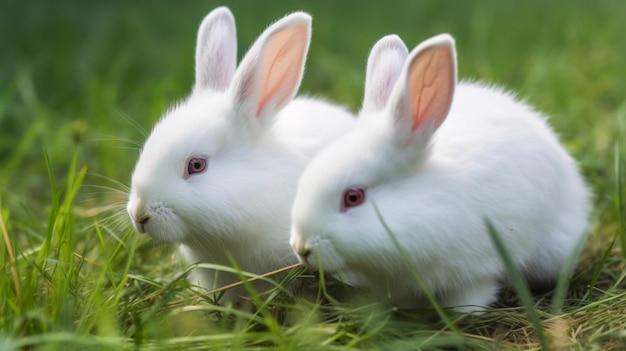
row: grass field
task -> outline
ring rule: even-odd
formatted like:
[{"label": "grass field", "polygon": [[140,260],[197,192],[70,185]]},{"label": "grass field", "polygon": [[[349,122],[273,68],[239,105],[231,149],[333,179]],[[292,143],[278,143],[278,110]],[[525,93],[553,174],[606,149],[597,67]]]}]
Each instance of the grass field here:
[{"label": "grass field", "polygon": [[626,350],[626,291],[624,261],[623,154],[626,125],[626,20],[626,2],[617,0],[487,1],[310,1],[272,2],[232,1],[228,3],[237,20],[240,56],[270,21],[299,8],[313,14],[313,39],[301,93],[327,97],[357,110],[362,96],[366,56],[372,44],[383,35],[397,32],[411,48],[434,33],[449,32],[457,39],[460,78],[479,79],[509,87],[551,116],[551,123],[578,162],[595,196],[591,235],[562,301],[557,294],[533,295],[534,303],[521,303],[513,290],[503,292],[499,306],[479,317],[446,311],[445,318],[431,310],[397,311],[376,303],[330,302],[312,298],[293,301],[272,295],[255,300],[258,308],[255,313],[214,306],[190,289],[184,279],[186,270],[171,248],[133,232],[123,210],[131,171],[146,133],[168,106],[187,94],[192,84],[196,27],[207,12],[221,4],[213,1],[168,2],[164,1],[80,1],[32,2],[7,0],[0,3],[0,262],[0,350],[120,350],[239,349],[402,350],[406,349],[479,350],[523,349]]}]

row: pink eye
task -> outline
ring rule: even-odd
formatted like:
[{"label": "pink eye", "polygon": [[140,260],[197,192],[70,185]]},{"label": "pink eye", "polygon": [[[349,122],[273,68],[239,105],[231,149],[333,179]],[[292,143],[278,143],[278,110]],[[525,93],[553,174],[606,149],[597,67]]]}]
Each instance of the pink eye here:
[{"label": "pink eye", "polygon": [[341,212],[346,212],[349,208],[359,206],[364,202],[365,198],[365,190],[360,187],[349,187],[343,192],[342,199],[341,208]]},{"label": "pink eye", "polygon": [[184,178],[186,179],[195,174],[201,173],[205,171],[206,171],[207,164],[207,160],[206,158],[198,157],[193,157],[189,159],[188,159],[186,167],[185,172]]}]

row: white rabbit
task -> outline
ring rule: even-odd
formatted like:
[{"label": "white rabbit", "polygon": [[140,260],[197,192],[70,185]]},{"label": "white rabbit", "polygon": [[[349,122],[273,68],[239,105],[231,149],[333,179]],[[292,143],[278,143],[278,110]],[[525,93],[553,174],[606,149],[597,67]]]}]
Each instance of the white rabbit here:
[{"label": "white rabbit", "polygon": [[[513,258],[531,284],[551,283],[559,276],[566,261],[575,254],[578,242],[583,240],[588,226],[589,194],[575,162],[563,148],[541,114],[502,90],[476,83],[456,83],[456,57],[453,37],[443,34],[426,40],[414,49],[405,62],[399,49],[394,59],[372,53],[368,65],[368,82],[379,87],[366,87],[363,112],[354,128],[322,151],[312,160],[301,177],[292,212],[291,244],[303,263],[335,273],[350,284],[362,287],[400,307],[422,306],[426,299],[410,269],[415,269],[441,304],[462,311],[479,311],[493,303],[499,289],[506,280],[506,271],[489,235],[485,220],[490,221],[503,239]],[[374,205],[412,261],[406,262],[378,217]],[[388,61],[376,62],[376,56]]]},{"label": "white rabbit", "polygon": [[[168,111],[156,125],[146,141],[133,173],[127,211],[136,229],[160,241],[181,243],[180,251],[188,263],[202,262],[231,266],[230,256],[242,270],[254,273],[264,273],[298,261],[289,245],[290,211],[299,176],[310,159],[317,151],[353,125],[354,117],[343,108],[312,98],[293,98],[299,87],[310,40],[310,16],[300,12],[288,15],[266,29],[251,48],[236,70],[236,38],[234,17],[226,7],[220,7],[208,14],[200,26],[196,51],[196,80],[191,96]],[[236,275],[207,269],[195,269],[189,279],[207,289],[220,287],[238,280]],[[243,289],[229,291],[222,301],[237,300]]]}]

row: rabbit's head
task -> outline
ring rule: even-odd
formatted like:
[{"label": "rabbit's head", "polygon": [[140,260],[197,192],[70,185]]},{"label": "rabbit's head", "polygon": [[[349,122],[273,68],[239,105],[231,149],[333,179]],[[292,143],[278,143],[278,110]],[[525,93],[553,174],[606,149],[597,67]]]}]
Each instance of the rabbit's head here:
[{"label": "rabbit's head", "polygon": [[[443,122],[450,108],[456,81],[456,65],[453,39],[447,35],[439,35],[422,43],[407,56],[406,48],[399,38],[392,36],[381,39],[373,48],[368,61],[366,85],[362,112],[354,129],[319,153],[307,167],[300,181],[292,213],[291,244],[302,261],[316,267],[319,263],[326,270],[363,272],[363,263],[367,261],[383,266],[400,259],[397,251],[390,253],[384,249],[390,240],[376,214],[375,205],[385,211],[410,216],[415,215],[397,207],[396,183],[413,174],[428,162],[429,142],[433,133]],[[353,266],[360,269],[351,270]]]},{"label": "rabbit's head", "polygon": [[190,243],[198,233],[214,233],[218,238],[237,231],[238,223],[267,204],[257,203],[254,195],[263,191],[263,185],[269,176],[267,159],[272,157],[262,146],[271,144],[269,133],[275,116],[294,96],[299,88],[310,39],[310,16],[303,13],[293,13],[266,28],[236,68],[236,38],[234,18],[226,7],[214,9],[200,25],[196,50],[195,85],[189,97],[169,110],[156,125],[146,141],[132,176],[131,192],[127,209],[136,230],[163,241]]}]

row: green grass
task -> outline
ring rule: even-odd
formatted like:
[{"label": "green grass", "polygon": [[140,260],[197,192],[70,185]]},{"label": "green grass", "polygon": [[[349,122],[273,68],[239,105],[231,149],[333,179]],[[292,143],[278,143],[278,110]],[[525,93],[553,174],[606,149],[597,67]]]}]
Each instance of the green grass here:
[{"label": "green grass", "polygon": [[86,349],[90,350],[269,349],[388,350],[421,349],[472,350],[539,349],[544,342],[553,350],[621,350],[626,348],[626,290],[624,264],[626,237],[623,192],[623,137],[626,127],[625,1],[564,0],[512,2],[502,1],[352,1],[228,2],[237,20],[240,56],[268,23],[292,10],[303,9],[314,16],[314,32],[302,92],[326,97],[357,110],[362,96],[366,56],[372,44],[383,35],[397,32],[411,48],[434,33],[449,32],[457,39],[460,76],[505,85],[551,116],[551,123],[579,164],[595,196],[591,233],[571,281],[561,285],[556,294],[534,295],[520,303],[514,289],[503,292],[498,307],[478,317],[444,311],[449,318],[442,319],[435,310],[396,311],[358,297],[334,301],[346,288],[325,279],[317,293],[315,276],[300,277],[314,287],[312,295],[295,301],[278,293],[255,295],[255,312],[216,306],[189,288],[184,278],[188,268],[176,259],[174,247],[162,245],[132,231],[123,211],[126,187],[140,146],[151,126],[169,105],[186,95],[192,85],[195,32],[203,16],[221,3],[210,1],[173,2],[85,1],[28,2],[9,0],[0,3],[0,258],[4,278],[0,279],[0,350]]}]

